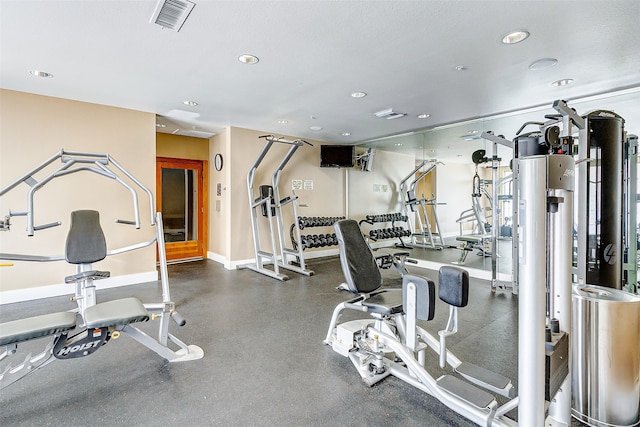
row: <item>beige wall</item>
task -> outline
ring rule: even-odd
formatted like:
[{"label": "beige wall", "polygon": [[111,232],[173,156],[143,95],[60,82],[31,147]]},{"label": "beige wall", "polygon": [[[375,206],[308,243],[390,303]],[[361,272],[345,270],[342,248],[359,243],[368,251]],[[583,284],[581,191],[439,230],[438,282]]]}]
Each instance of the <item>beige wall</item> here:
[{"label": "beige wall", "polygon": [[[107,153],[155,193],[155,118],[154,114],[4,90],[0,90],[0,188],[4,188],[61,150]],[[61,226],[39,231],[32,238],[25,234],[26,217],[13,217],[11,231],[0,233],[0,252],[42,255],[60,255],[64,253],[64,244],[69,225],[70,211],[78,209],[94,209],[99,210],[109,249],[115,248],[150,239],[154,233],[150,223],[151,214],[148,202],[141,198],[142,229],[137,231],[133,226],[115,224],[114,219],[133,220],[133,210],[130,194],[113,180],[102,178],[90,172],[78,172],[52,181],[34,195],[35,225],[61,221]],[[63,262],[43,263],[14,262],[14,267],[0,267],[0,291],[12,290],[64,283],[64,277],[75,273],[75,268]],[[115,276],[155,272],[155,248],[149,248],[111,257],[93,266],[99,269],[108,270]],[[28,185],[22,184],[0,198],[0,214],[4,217],[10,210],[17,211],[26,210]],[[48,169],[34,175],[38,181],[62,164],[58,160]]]},{"label": "beige wall", "polygon": [[[226,188],[228,204],[229,242],[228,259],[234,261],[254,259],[249,200],[247,185],[247,174],[267,141],[259,138],[264,132],[233,127],[229,129],[226,142],[230,160],[229,169],[226,175]],[[281,176],[279,188],[281,198],[292,195],[291,182],[294,179],[313,181],[313,190],[302,190],[297,192],[300,207],[298,216],[343,216],[346,208],[344,201],[344,183],[342,170],[319,167],[320,151],[321,142],[308,140],[313,146],[305,145],[299,148],[284,169]],[[257,196],[258,185],[271,184],[273,172],[286,154],[290,146],[286,144],[274,144],[260,165],[256,174],[254,191]],[[263,250],[272,251],[267,234],[266,218],[259,216],[259,223]],[[290,208],[284,212],[284,226],[288,244],[289,228],[293,222]],[[283,136],[291,141],[296,137]]]},{"label": "beige wall", "polygon": [[[248,172],[266,142],[258,137],[265,132],[232,127],[208,140],[155,133],[155,114],[3,90],[0,94],[0,189],[4,187],[43,162],[62,148],[73,151],[108,153],[155,193],[155,156],[209,160],[209,220],[208,256],[230,267],[254,258],[249,202],[246,180]],[[61,220],[62,226],[40,231],[33,237],[25,236],[25,217],[14,217],[11,231],[0,234],[0,252],[51,255],[63,254],[70,210],[89,208],[99,210],[109,247],[115,248],[149,239],[153,233],[149,220],[151,213],[148,203],[141,203],[143,230],[114,223],[114,219],[132,219],[131,197],[121,186],[90,173],[80,172],[54,181],[36,194],[36,225]],[[282,173],[280,183],[280,197],[291,196],[292,179],[310,182],[314,189],[298,190],[299,216],[343,216],[347,214],[345,198],[345,177],[364,182],[364,190],[352,191],[351,197],[366,197],[366,201],[351,206],[367,206],[363,212],[348,212],[352,217],[378,210],[382,213],[399,210],[396,183],[411,170],[412,160],[398,154],[378,152],[373,172],[319,167],[321,141],[308,141],[314,145],[299,148]],[[76,271],[64,262],[48,263],[15,262],[14,267],[0,268],[0,292],[63,283],[64,277]],[[155,272],[155,250],[150,248],[125,255],[118,255],[96,264],[95,268],[110,270],[113,277]],[[255,192],[260,184],[270,184],[273,172],[291,146],[284,144],[275,144],[262,162],[255,180]],[[0,214],[26,209],[26,185],[22,184],[0,199]],[[259,216],[263,249],[271,252],[265,218]],[[291,208],[284,211],[285,244],[290,245],[288,235],[293,219]],[[215,171],[213,159],[217,153],[224,157],[223,171]],[[388,184],[387,192],[374,192],[373,185]],[[308,233],[332,232],[328,229],[314,229]],[[44,171],[34,175],[38,181],[42,179]],[[293,141],[295,136],[283,136]]]},{"label": "beige wall", "polygon": [[[208,248],[211,256],[215,259],[223,263],[230,260],[229,256],[230,250],[230,239],[228,219],[231,217],[230,206],[230,193],[227,189],[228,178],[232,172],[228,140],[229,128],[227,128],[224,133],[219,134],[209,139],[209,151],[210,155],[209,164],[209,199],[210,203],[208,208],[209,234]],[[223,166],[221,172],[215,169],[214,158],[216,154],[220,154],[223,159]],[[220,194],[218,196],[218,186],[220,190]]]},{"label": "beige wall", "polygon": [[200,160],[209,160],[209,141],[208,139],[162,133],[156,133],[156,156],[161,157]]}]

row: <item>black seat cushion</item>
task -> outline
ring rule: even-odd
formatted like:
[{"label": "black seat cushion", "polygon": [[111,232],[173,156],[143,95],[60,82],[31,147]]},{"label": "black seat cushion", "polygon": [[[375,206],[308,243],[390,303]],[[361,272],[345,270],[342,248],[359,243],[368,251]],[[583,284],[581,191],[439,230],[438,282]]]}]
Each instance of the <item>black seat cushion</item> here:
[{"label": "black seat cushion", "polygon": [[375,313],[385,315],[389,315],[403,312],[403,301],[401,289],[394,289],[392,290],[387,290],[376,293],[372,295],[368,298],[362,301],[362,305],[368,308],[368,313]]},{"label": "black seat cushion", "polygon": [[382,284],[382,278],[374,256],[367,242],[366,242],[358,224],[355,220],[346,219],[335,222],[334,226],[339,247],[340,259],[342,268],[348,288],[351,292],[358,293],[369,293],[378,289]]},{"label": "black seat cushion", "polygon": [[0,324],[0,346],[4,346],[10,344],[64,332],[75,328],[76,324],[76,314],[72,312],[59,312],[11,321]]}]

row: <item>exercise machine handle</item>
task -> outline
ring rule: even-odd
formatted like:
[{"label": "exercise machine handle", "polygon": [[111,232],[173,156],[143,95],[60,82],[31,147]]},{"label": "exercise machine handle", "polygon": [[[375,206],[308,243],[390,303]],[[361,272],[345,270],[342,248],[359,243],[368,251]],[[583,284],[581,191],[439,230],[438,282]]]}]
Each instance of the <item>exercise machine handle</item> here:
[{"label": "exercise machine handle", "polygon": [[177,311],[173,310],[170,313],[171,318],[172,318],[177,325],[181,327],[185,325],[186,323],[186,319],[180,315]]}]

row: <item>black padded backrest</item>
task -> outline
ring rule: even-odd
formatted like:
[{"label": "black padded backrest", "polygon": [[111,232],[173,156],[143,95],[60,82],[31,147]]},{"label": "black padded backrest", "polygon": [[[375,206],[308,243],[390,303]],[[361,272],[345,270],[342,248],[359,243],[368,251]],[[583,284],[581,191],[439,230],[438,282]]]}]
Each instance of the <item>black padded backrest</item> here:
[{"label": "black padded backrest", "polygon": [[411,283],[415,285],[417,298],[416,305],[416,319],[429,321],[433,319],[435,312],[435,283],[431,280],[423,277],[406,274],[403,277],[403,309],[406,314],[407,310],[407,286]]},{"label": "black padded backrest", "polygon": [[87,264],[99,261],[105,258],[107,250],[105,237],[100,224],[98,212],[93,210],[80,210],[71,212],[71,223],[66,242],[65,259],[72,264]]},{"label": "black padded backrest", "polygon": [[469,278],[468,272],[462,268],[450,266],[442,266],[439,271],[439,298],[443,301],[453,306],[460,307],[464,307],[468,304]]},{"label": "black padded backrest", "polygon": [[358,224],[355,220],[346,219],[335,222],[334,227],[339,247],[340,259],[342,268],[348,288],[351,292],[358,293],[369,293],[379,288],[382,284],[382,278],[374,256],[367,242],[366,242]]}]

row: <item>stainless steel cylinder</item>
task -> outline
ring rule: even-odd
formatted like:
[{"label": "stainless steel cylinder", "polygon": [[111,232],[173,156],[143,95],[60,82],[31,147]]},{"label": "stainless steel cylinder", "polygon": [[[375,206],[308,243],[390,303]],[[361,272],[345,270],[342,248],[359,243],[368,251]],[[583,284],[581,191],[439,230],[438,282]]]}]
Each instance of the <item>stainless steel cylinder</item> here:
[{"label": "stainless steel cylinder", "polygon": [[592,426],[604,427],[619,426],[637,426],[640,422],[640,297],[626,292],[605,287],[589,285],[578,285],[573,288],[572,352],[572,416]]},{"label": "stainless steel cylinder", "polygon": [[520,420],[526,420],[528,426],[544,426],[545,418],[544,398],[545,394],[545,330],[546,308],[546,249],[545,240],[547,223],[546,219],[547,201],[547,156],[533,156],[519,160],[519,236],[519,272],[520,290],[518,312],[519,329],[518,334],[518,367],[519,401],[518,416]]}]

